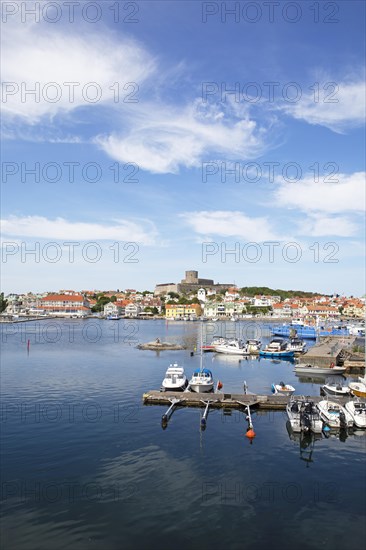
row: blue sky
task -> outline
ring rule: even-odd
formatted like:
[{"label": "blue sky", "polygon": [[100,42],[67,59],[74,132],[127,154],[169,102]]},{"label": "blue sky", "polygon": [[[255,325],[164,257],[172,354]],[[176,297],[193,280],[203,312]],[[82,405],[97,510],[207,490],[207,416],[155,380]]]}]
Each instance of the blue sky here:
[{"label": "blue sky", "polygon": [[[364,294],[365,122],[364,52],[365,48],[364,2],[229,2],[120,2],[117,15],[115,2],[80,2],[71,18],[68,6],[61,2],[33,15],[24,11],[24,3],[2,2],[2,15],[2,287],[5,293],[65,289],[153,288],[156,283],[180,281],[186,269],[197,269],[201,276],[245,286],[252,285],[358,295]],[[237,14],[224,13],[235,8]]]}]

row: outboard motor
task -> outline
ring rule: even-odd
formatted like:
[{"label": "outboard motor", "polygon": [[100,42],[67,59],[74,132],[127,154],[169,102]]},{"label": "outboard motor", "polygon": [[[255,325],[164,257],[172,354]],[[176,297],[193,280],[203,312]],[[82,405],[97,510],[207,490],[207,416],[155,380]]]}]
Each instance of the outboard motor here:
[{"label": "outboard motor", "polygon": [[346,429],[347,428],[347,424],[346,417],[343,411],[341,411],[339,416],[340,420],[340,426],[342,429]]},{"label": "outboard motor", "polygon": [[306,410],[302,410],[300,414],[300,422],[303,427],[304,432],[306,432],[310,431],[311,427],[311,420],[310,416]]}]

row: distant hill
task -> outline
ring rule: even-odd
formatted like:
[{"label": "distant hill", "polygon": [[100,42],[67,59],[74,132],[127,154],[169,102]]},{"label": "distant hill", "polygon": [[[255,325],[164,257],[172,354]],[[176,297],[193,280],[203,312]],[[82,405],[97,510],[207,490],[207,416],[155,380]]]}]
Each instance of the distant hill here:
[{"label": "distant hill", "polygon": [[286,298],[291,298],[296,296],[305,298],[307,297],[311,298],[312,297],[321,295],[321,293],[306,292],[299,290],[290,290],[274,289],[267,287],[242,287],[240,290],[240,294],[245,296],[266,295],[272,295],[280,296],[283,301]]}]

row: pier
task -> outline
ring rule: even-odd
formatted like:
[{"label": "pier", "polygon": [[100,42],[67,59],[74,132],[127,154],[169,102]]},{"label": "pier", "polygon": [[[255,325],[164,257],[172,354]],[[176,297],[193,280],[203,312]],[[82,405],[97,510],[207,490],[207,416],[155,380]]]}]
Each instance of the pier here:
[{"label": "pier", "polygon": [[[156,390],[152,390],[143,394],[143,405],[170,405],[173,400],[179,399],[179,406],[196,407],[205,407],[205,400],[210,399],[210,408],[227,409],[239,409],[247,406],[252,407],[256,410],[285,410],[287,403],[292,399],[288,396],[245,394],[217,393],[170,392],[163,392]],[[325,399],[321,396],[305,396],[316,403]],[[338,398],[334,400],[342,404],[351,398]],[[302,396],[297,395],[292,397],[301,399]],[[330,398],[334,399],[335,395]]]},{"label": "pier", "polygon": [[[336,365],[343,365],[347,366],[347,359],[352,356],[352,348],[356,345],[357,337],[353,336],[345,336],[343,337],[323,337],[320,342],[311,347],[306,353],[301,356],[300,362],[307,364],[314,364],[321,367],[329,366],[332,363]],[[351,367],[360,369],[364,368],[364,362],[365,356],[363,352],[363,356],[356,364],[348,365]]]}]

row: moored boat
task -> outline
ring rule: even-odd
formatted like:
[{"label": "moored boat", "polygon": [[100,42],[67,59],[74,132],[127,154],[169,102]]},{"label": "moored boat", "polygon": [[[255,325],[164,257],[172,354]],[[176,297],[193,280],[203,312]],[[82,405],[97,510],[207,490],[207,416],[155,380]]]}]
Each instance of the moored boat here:
[{"label": "moored boat", "polygon": [[290,396],[295,392],[295,388],[292,386],[281,381],[279,384],[276,384],[272,383],[271,388],[272,392],[276,395],[281,395]]},{"label": "moored boat", "polygon": [[296,333],[296,336],[300,338],[311,339],[315,339],[319,336],[348,336],[349,332],[347,328],[331,327],[317,327],[309,325],[288,324],[284,324],[279,326],[275,326],[271,327],[271,333],[276,336],[289,337]]},{"label": "moored boat", "polygon": [[323,424],[318,411],[315,406],[314,402],[304,397],[296,398],[292,397],[286,407],[286,411],[291,427],[294,432],[302,432],[306,433],[311,431],[318,434],[322,432]]},{"label": "moored boat", "polygon": [[197,393],[204,393],[212,391],[214,387],[214,383],[213,376],[211,370],[205,368],[202,369],[196,369],[193,373],[192,377],[189,381],[189,389]]},{"label": "moored boat", "polygon": [[184,390],[187,386],[188,382],[187,378],[184,372],[184,368],[179,366],[175,363],[170,365],[166,372],[165,377],[162,383],[162,388],[166,391],[180,391]]},{"label": "moored boat", "polygon": [[352,394],[358,397],[365,398],[366,398],[366,373],[363,378],[359,376],[358,382],[353,382],[349,383],[349,388]]},{"label": "moored boat", "polygon": [[332,364],[328,367],[319,367],[309,364],[297,364],[294,370],[296,374],[308,374],[312,376],[323,375],[337,375],[345,373],[346,368]]},{"label": "moored boat", "polygon": [[341,429],[345,429],[349,428],[353,426],[353,419],[351,415],[343,406],[336,402],[327,399],[321,401],[317,403],[317,407],[320,415],[325,424],[329,426],[329,428]]},{"label": "moored boat", "polygon": [[284,339],[278,338],[274,338],[264,349],[259,351],[259,356],[270,357],[294,357],[294,351],[288,350],[287,343],[282,340]]},{"label": "moored boat", "polygon": [[355,426],[362,429],[366,429],[366,403],[359,400],[353,400],[345,403],[345,408],[349,413],[352,416]]},{"label": "moored boat", "polygon": [[300,354],[305,352],[306,350],[306,344],[303,339],[297,338],[291,338],[289,343],[287,345],[287,349],[294,351],[295,354]]},{"label": "moored boat", "polygon": [[212,391],[214,387],[214,381],[212,373],[209,369],[203,367],[203,351],[202,347],[203,343],[203,325],[201,322],[201,343],[200,364],[200,368],[195,370],[188,384],[187,390],[190,390],[197,393],[204,393]]},{"label": "moored boat", "polygon": [[255,354],[259,353],[261,346],[261,341],[258,339],[248,339],[246,343],[247,350],[249,354]]},{"label": "moored boat", "polygon": [[242,340],[238,339],[232,339],[215,346],[215,352],[233,355],[248,355],[249,353],[246,345],[243,344]]},{"label": "moored boat", "polygon": [[339,382],[335,382],[333,383],[327,383],[322,386],[321,387],[321,394],[326,395],[330,395],[342,397],[342,396],[346,396],[350,395],[350,390],[348,386],[346,386]]}]

